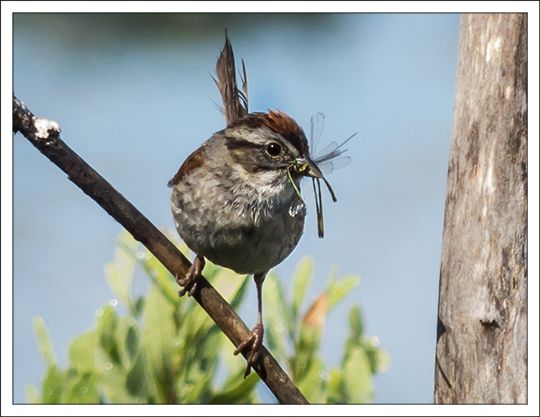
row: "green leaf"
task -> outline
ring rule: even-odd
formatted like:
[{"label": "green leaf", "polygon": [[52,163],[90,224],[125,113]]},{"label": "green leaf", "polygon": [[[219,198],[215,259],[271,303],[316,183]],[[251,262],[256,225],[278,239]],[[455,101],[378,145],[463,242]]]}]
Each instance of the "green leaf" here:
[{"label": "green leaf", "polygon": [[182,403],[189,404],[204,404],[209,402],[211,398],[212,394],[211,389],[211,384],[212,374],[201,374],[194,384],[189,384],[189,388],[185,394],[184,398],[182,399]]},{"label": "green leaf", "polygon": [[127,332],[125,343],[125,347],[128,354],[129,359],[132,361],[138,351],[139,341],[139,336],[135,327],[136,326],[129,326]]},{"label": "green leaf", "polygon": [[90,372],[94,372],[94,352],[95,340],[93,332],[87,332],[71,341],[69,349],[69,356],[71,367],[77,370],[81,375]]},{"label": "green leaf", "polygon": [[65,402],[72,404],[96,404],[99,400],[99,396],[94,375],[91,373],[85,373],[71,388],[69,391]]},{"label": "green leaf", "polygon": [[148,371],[146,367],[146,361],[145,356],[143,352],[139,352],[135,361],[133,365],[127,374],[125,383],[127,391],[130,395],[138,397],[145,398],[149,395],[149,390],[147,378],[148,376]]},{"label": "green leaf", "polygon": [[295,274],[293,294],[292,313],[292,318],[293,323],[296,322],[298,312],[311,284],[313,277],[313,264],[314,262],[312,257],[305,257],[300,261]]},{"label": "green leaf", "polygon": [[328,382],[328,386],[327,403],[339,404],[343,404],[347,402],[347,396],[345,392],[344,383],[344,370],[339,367],[335,367],[331,370]]},{"label": "green leaf", "polygon": [[354,340],[360,342],[364,332],[362,315],[360,307],[357,305],[353,305],[349,312],[349,324],[351,332],[349,337]]},{"label": "green leaf", "polygon": [[229,303],[233,309],[237,310],[240,306],[243,301],[245,296],[247,292],[248,287],[251,282],[250,275],[246,275],[241,278],[240,282],[241,284],[229,299]]},{"label": "green leaf", "polygon": [[99,338],[99,342],[104,351],[108,354],[109,358],[117,365],[121,366],[121,359],[118,347],[118,341],[116,333],[118,322],[118,318],[113,307],[107,304],[103,307],[102,312],[98,320],[97,330],[97,334]]},{"label": "green leaf", "polygon": [[143,267],[151,281],[162,293],[166,301],[168,301],[171,305],[176,307],[181,301],[178,295],[179,288],[175,279],[172,275],[151,252],[144,248],[140,254],[138,254],[139,262]]},{"label": "green leaf", "polygon": [[253,394],[255,389],[260,381],[260,379],[257,374],[253,372],[244,380],[243,375],[245,368],[243,367],[239,372],[231,378],[223,385],[226,389],[216,394],[209,402],[211,404],[243,404],[250,403],[249,399]]},{"label": "green leaf", "polygon": [[326,379],[329,379],[324,369],[324,364],[321,358],[315,358],[313,361],[305,377],[301,381],[296,384],[298,388],[306,398],[310,404],[322,404],[326,403],[327,387]]},{"label": "green leaf", "polygon": [[206,335],[198,333],[196,337],[196,343],[192,344],[190,343],[187,348],[189,351],[189,355],[191,358],[191,365],[189,368],[188,379],[198,380],[201,374],[203,375],[214,374],[217,368],[217,359],[220,348],[217,343],[218,343],[220,330],[216,325],[212,325]]},{"label": "green leaf", "polygon": [[31,384],[26,384],[25,387],[25,394],[27,402],[28,403],[33,404],[37,404],[41,403],[41,399],[38,388],[35,385]]},{"label": "green leaf", "polygon": [[377,337],[373,337],[363,343],[363,346],[370,364],[372,374],[385,372],[389,368],[391,364],[391,359],[390,354],[386,350],[379,347],[378,346],[379,343]]},{"label": "green leaf", "polygon": [[148,369],[152,372],[153,378],[156,384],[156,402],[163,403],[168,401],[174,377],[172,373],[172,359],[175,353],[175,341],[176,329],[173,317],[174,311],[172,306],[167,301],[162,293],[159,289],[153,288],[145,305],[144,312],[146,320],[146,327],[143,332],[144,342],[144,348],[147,354]]},{"label": "green leaf", "polygon": [[145,303],[145,299],[143,296],[139,296],[135,302],[134,305],[134,315],[135,317],[139,317],[142,312]]},{"label": "green leaf", "polygon": [[179,334],[179,338],[186,347],[183,351],[184,355],[182,359],[183,365],[189,373],[195,366],[198,366],[209,360],[214,360],[219,350],[213,338],[221,332],[217,326],[204,310],[194,302],[190,300],[190,309],[184,314],[181,328]]},{"label": "green leaf", "polygon": [[344,375],[344,386],[348,402],[358,404],[371,402],[373,398],[371,368],[367,357],[364,351],[361,347],[354,347],[351,352],[348,359],[344,365],[345,374]]},{"label": "green leaf", "polygon": [[104,402],[115,404],[122,404],[140,402],[130,394],[128,393],[125,385],[127,370],[112,363],[108,355],[101,349],[96,349],[96,354],[95,361],[96,365],[97,383],[99,386],[99,390],[102,394],[104,398]]},{"label": "green leaf", "polygon": [[309,373],[319,345],[321,333],[322,333],[321,329],[303,324],[300,332],[300,336],[296,348],[296,355],[294,363],[295,364],[294,371],[294,382],[296,383],[302,381]]},{"label": "green leaf", "polygon": [[38,348],[41,354],[43,359],[48,366],[51,366],[56,363],[56,357],[50,335],[47,329],[43,318],[39,316],[35,316],[33,319],[33,328],[36,339],[38,344]]},{"label": "green leaf", "polygon": [[[176,305],[180,303],[177,286],[175,279],[172,275],[149,250],[143,247],[128,234],[127,235],[121,234],[118,240],[119,251],[123,251],[131,260],[134,264],[138,263],[146,273],[149,278],[152,285],[160,289],[165,297],[171,304]],[[164,233],[184,254],[188,251],[187,246],[180,241],[177,233],[165,229]],[[137,303],[129,305],[133,315],[137,315],[141,312],[140,298]]]},{"label": "green leaf", "polygon": [[44,378],[42,385],[42,395],[41,402],[45,404],[56,404],[60,403],[61,396],[66,378],[64,372],[60,371],[56,365],[52,364],[48,369]]},{"label": "green leaf", "polygon": [[265,281],[263,291],[263,298],[265,307],[263,312],[266,326],[265,338],[265,342],[276,359],[279,362],[287,357],[287,347],[286,342],[289,335],[288,331],[290,327],[289,316],[286,311],[285,301],[283,295],[280,282],[274,273],[269,273]]},{"label": "green leaf", "polygon": [[355,274],[350,274],[339,280],[332,279],[327,287],[326,291],[328,295],[328,312],[355,288],[359,284],[360,280],[360,276]]},{"label": "green leaf", "polygon": [[320,343],[320,340],[323,333],[327,309],[327,295],[323,292],[314,302],[302,320],[300,331],[300,336],[296,345],[296,354],[294,372],[294,381],[299,382],[310,374],[310,369],[315,360]]}]

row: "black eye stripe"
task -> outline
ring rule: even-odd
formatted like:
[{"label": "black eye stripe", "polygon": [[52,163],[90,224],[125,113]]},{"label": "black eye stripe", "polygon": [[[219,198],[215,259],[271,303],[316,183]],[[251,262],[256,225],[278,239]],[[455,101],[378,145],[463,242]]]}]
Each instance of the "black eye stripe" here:
[{"label": "black eye stripe", "polygon": [[228,149],[232,150],[246,148],[251,148],[256,145],[251,142],[247,140],[243,139],[240,139],[236,137],[227,136],[225,137],[226,141],[226,145]]},{"label": "black eye stripe", "polygon": [[226,139],[226,144],[227,148],[233,151],[238,150],[250,148],[259,148],[264,150],[268,155],[272,157],[276,157],[284,153],[287,148],[278,142],[274,141],[269,142],[263,145],[254,143],[245,139],[241,139],[236,137],[227,136]]}]

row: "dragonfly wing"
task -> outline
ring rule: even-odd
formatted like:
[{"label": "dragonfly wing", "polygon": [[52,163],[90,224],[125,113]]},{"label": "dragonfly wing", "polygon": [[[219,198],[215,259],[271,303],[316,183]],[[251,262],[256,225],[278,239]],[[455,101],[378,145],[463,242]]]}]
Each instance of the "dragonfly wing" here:
[{"label": "dragonfly wing", "polygon": [[345,167],[350,164],[352,160],[350,156],[343,156],[327,162],[331,163],[333,165],[333,169],[340,169]]},{"label": "dragonfly wing", "polygon": [[340,157],[336,159],[328,160],[323,161],[317,164],[318,168],[320,169],[323,174],[327,175],[331,174],[334,170],[343,168],[350,164],[351,160],[351,156],[343,156],[345,157]]},{"label": "dragonfly wing", "polygon": [[324,175],[328,175],[332,173],[334,169],[334,167],[332,161],[326,161],[322,162],[317,164],[317,165],[319,169]]},{"label": "dragonfly wing", "polygon": [[315,154],[321,137],[325,122],[325,117],[323,113],[320,112],[311,117],[311,148],[310,150],[312,155]]},{"label": "dragonfly wing", "polygon": [[324,160],[329,155],[337,149],[338,149],[338,143],[334,141],[328,145],[313,157],[315,161],[320,160]]}]

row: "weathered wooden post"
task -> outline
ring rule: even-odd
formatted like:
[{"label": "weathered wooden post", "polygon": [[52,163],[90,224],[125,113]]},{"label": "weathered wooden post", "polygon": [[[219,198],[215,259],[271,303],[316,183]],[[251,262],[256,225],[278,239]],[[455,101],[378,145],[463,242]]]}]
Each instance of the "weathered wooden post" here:
[{"label": "weathered wooden post", "polygon": [[527,403],[527,114],[527,14],[467,14],[462,16],[455,95],[453,123],[448,174],[441,266],[435,381],[435,403]]}]

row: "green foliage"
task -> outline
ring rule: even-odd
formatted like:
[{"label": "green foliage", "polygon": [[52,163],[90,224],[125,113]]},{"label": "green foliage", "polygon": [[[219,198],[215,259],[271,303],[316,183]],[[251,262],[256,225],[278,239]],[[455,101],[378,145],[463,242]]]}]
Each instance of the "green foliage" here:
[{"label": "green foliage", "polygon": [[[176,281],[154,256],[132,239],[126,231],[119,236],[115,258],[104,267],[108,283],[117,299],[105,304],[98,312],[94,326],[70,342],[67,369],[62,369],[58,363],[44,321],[38,317],[34,319],[34,330],[40,351],[47,367],[40,389],[30,385],[25,388],[29,403],[149,403],[196,403],[225,404],[258,402],[256,389],[260,379],[254,372],[244,380],[245,361],[242,357],[233,355],[234,347],[202,309],[188,297],[179,297]],[[306,258],[299,265],[293,284],[292,300],[287,298],[279,279],[272,272],[266,279],[263,292],[265,304],[273,307],[265,310],[265,341],[277,360],[287,368],[294,381],[309,401],[315,403],[367,403],[373,398],[372,375],[389,367],[389,355],[377,347],[376,338],[366,338],[363,333],[363,323],[359,306],[352,306],[349,316],[350,332],[340,364],[327,372],[323,359],[318,353],[328,311],[345,297],[359,282],[359,276],[351,275],[337,280],[337,270],[333,273],[326,288],[304,315],[299,315],[314,275],[313,259]],[[203,273],[234,308],[238,308],[251,281],[248,276],[239,276],[232,271],[218,267],[208,262]],[[137,269],[144,271],[151,283],[148,295],[133,298],[132,287]],[[183,252],[187,251],[173,234],[169,236]],[[218,377],[224,381],[218,385]]]},{"label": "green foliage", "polygon": [[363,332],[363,322],[360,307],[356,305],[352,306],[349,315],[350,332],[344,348],[343,357],[339,365],[328,370],[319,352],[327,314],[352,291],[360,282],[359,275],[347,275],[338,279],[337,268],[332,272],[325,289],[311,304],[304,315],[300,316],[299,311],[309,289],[313,274],[313,260],[308,257],[300,261],[293,284],[294,291],[290,301],[286,296],[280,280],[275,273],[270,273],[265,281],[264,296],[265,304],[273,307],[265,316],[267,328],[266,339],[269,349],[279,362],[286,365],[293,381],[310,403],[370,403],[373,398],[373,375],[385,371],[390,366],[390,356],[386,351],[378,347],[377,337],[366,338]]}]

